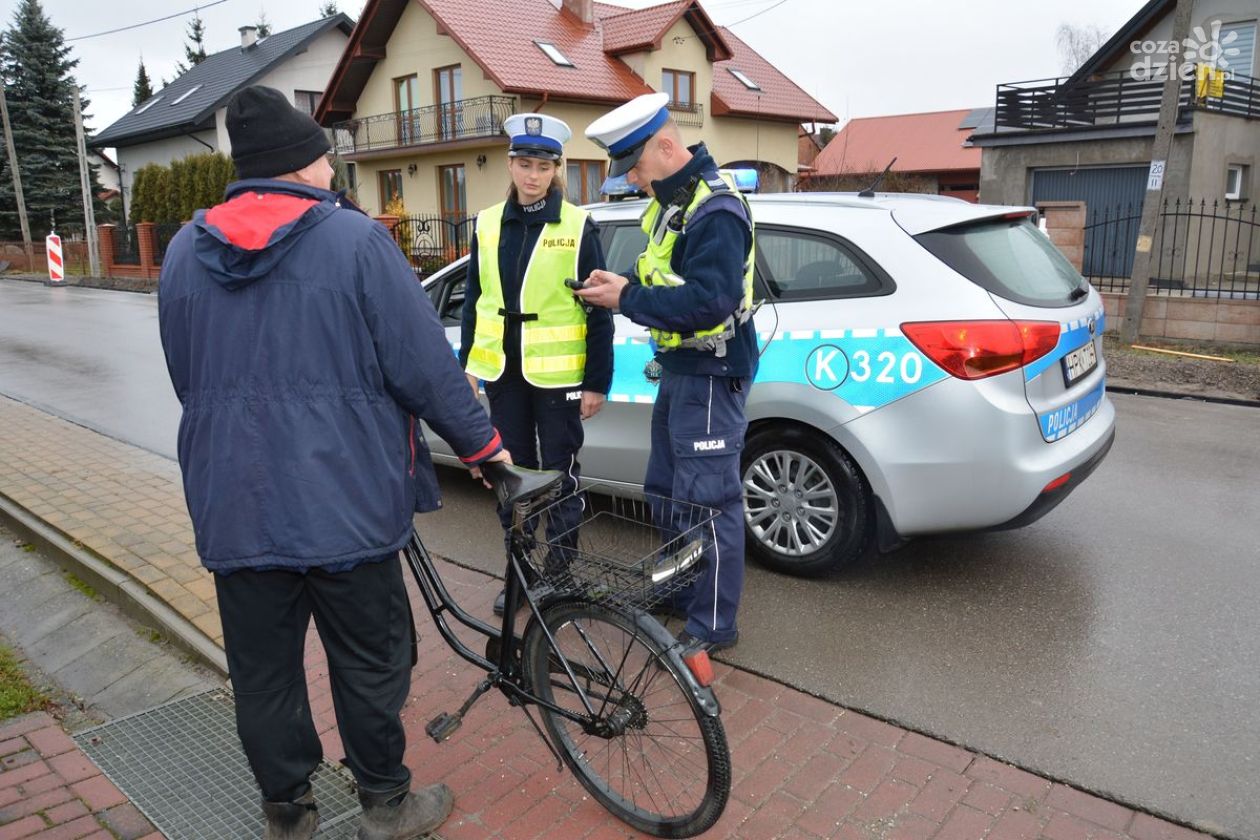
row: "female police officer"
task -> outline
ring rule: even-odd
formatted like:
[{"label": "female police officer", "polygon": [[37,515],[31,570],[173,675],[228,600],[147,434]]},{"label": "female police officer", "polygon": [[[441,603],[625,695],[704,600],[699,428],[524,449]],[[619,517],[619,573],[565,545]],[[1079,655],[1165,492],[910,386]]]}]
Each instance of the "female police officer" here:
[{"label": "female police officer", "polygon": [[[565,122],[543,114],[516,114],[503,123],[510,138],[508,199],[479,213],[471,246],[463,315],[460,359],[475,394],[480,380],[484,381],[492,419],[517,465],[563,471],[567,476],[560,492],[569,499],[548,517],[548,537],[552,540],[576,527],[581,514],[581,500],[571,497],[579,477],[578,451],[583,443],[582,421],[594,416],[602,406],[611,381],[613,323],[608,310],[594,309],[588,313],[565,284],[566,279],[585,278],[605,265],[596,227],[586,212],[565,200],[560,171],[564,144],[572,134]],[[500,592],[494,607],[495,614],[503,614],[505,592]],[[510,525],[511,511],[499,510],[505,528]]]}]

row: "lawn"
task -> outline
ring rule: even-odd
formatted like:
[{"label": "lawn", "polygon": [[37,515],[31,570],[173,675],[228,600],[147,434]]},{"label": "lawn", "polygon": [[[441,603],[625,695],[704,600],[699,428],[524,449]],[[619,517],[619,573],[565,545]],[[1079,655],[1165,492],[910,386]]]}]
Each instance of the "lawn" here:
[{"label": "lawn", "polygon": [[48,698],[31,684],[21,667],[15,654],[8,646],[0,643],[0,721],[42,708],[48,703]]}]

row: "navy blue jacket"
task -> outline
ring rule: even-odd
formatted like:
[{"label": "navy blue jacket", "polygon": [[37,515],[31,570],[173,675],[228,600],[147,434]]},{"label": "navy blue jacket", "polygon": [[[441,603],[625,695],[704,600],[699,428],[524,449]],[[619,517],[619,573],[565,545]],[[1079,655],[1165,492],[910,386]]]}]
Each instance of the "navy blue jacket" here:
[{"label": "navy blue jacket", "polygon": [[[734,196],[712,199],[694,215],[676,241],[671,258],[672,272],[685,279],[685,286],[642,286],[631,270],[626,276],[632,280],[620,296],[619,311],[637,324],[685,334],[718,325],[739,307],[743,294],[744,264],[753,241],[743,204]],[[726,356],[720,359],[712,353],[689,348],[657,353],[656,357],[664,369],[677,373],[742,377],[754,377],[760,360],[752,318],[735,328],[735,335],[726,343]],[[717,166],[703,144],[690,147],[694,157],[676,173],[652,184],[654,194],[663,205],[694,179],[717,176]]]},{"label": "navy blue jacket", "polygon": [[165,255],[159,285],[159,324],[169,374],[183,409],[177,442],[185,493],[202,563],[216,573],[243,568],[343,569],[400,549],[411,537],[413,512],[439,505],[436,480],[416,417],[424,419],[467,463],[480,463],[500,450],[499,436],[468,389],[431,302],[387,230],[334,193],[281,181],[257,179],[231,184],[225,203],[199,213],[173,239]]},{"label": "navy blue jacket", "polygon": [[[510,198],[504,209],[498,259],[503,298],[509,308],[518,301],[526,267],[544,224],[559,222],[562,200],[553,190],[541,203],[524,207]],[[606,395],[610,388],[613,369],[612,345],[614,328],[611,312],[596,306],[587,316],[587,360],[581,389]],[[476,230],[471,238],[461,330],[460,364],[466,366],[475,335],[476,305],[481,293]],[[596,224],[588,218],[579,247],[577,279],[584,280],[594,270],[606,267]],[[503,339],[506,359],[505,375],[517,375],[520,371],[520,324],[510,319]],[[566,278],[556,278],[557,283]]]}]

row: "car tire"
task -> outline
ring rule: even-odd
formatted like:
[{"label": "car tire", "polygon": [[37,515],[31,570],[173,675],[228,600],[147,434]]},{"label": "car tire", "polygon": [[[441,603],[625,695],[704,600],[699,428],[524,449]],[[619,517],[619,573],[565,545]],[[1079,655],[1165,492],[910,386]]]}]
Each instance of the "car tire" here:
[{"label": "car tire", "polygon": [[862,557],[874,530],[869,488],[857,465],[833,440],[820,433],[795,427],[781,428],[766,426],[752,433],[746,442],[741,471],[745,502],[746,553],[768,569],[795,576],[815,577],[836,571]]}]

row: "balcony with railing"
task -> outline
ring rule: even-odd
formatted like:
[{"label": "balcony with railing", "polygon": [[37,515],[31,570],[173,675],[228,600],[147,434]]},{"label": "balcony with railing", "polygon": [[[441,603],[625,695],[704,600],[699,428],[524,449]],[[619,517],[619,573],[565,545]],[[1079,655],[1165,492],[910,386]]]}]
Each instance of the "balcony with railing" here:
[{"label": "balcony with railing", "polygon": [[692,128],[704,128],[704,109],[702,104],[695,102],[684,102],[671,101],[666,104],[676,124],[681,127]]},{"label": "balcony with railing", "polygon": [[503,121],[517,109],[517,99],[510,96],[482,96],[446,104],[356,118],[333,125],[334,144],[338,154],[350,157],[358,155],[400,149],[413,149],[459,141],[492,139],[503,135]]},{"label": "balcony with railing", "polygon": [[[1073,81],[1069,78],[1046,79],[997,85],[995,127],[998,132],[1011,129],[1036,130],[1084,129],[1157,123],[1164,83],[1162,79],[1137,79],[1127,70]],[[1260,81],[1239,75],[1225,80],[1223,96],[1197,98],[1195,80],[1181,82],[1179,122],[1189,121],[1192,110],[1197,109],[1247,118],[1260,118]]]}]

